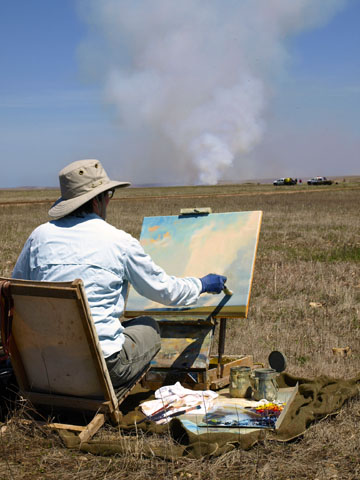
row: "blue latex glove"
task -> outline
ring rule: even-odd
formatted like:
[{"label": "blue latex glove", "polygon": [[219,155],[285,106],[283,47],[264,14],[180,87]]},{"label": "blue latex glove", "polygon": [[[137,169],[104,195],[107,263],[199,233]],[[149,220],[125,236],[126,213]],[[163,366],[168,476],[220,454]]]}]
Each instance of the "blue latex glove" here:
[{"label": "blue latex glove", "polygon": [[213,274],[209,274],[199,279],[201,280],[202,285],[202,289],[200,293],[204,293],[205,292],[210,293],[214,293],[219,294],[223,290],[227,277],[221,275]]}]

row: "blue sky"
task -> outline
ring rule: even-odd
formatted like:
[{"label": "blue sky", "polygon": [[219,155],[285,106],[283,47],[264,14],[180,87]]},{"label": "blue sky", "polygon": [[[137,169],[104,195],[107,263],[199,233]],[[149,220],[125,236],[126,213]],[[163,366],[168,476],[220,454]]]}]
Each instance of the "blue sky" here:
[{"label": "blue sky", "polygon": [[[159,0],[157,16],[147,21],[147,0],[133,2],[144,11],[144,18],[131,24],[133,17],[116,22],[103,6],[112,4],[111,0],[80,2],[73,0],[0,0],[0,154],[2,169],[0,188],[26,185],[41,186],[57,186],[57,172],[69,162],[83,158],[99,158],[111,176],[137,184],[146,183],[181,184],[198,183],[219,160],[213,156],[193,161],[187,154],[188,131],[181,137],[168,131],[168,126],[178,130],[189,123],[179,116],[168,122],[165,113],[178,108],[172,100],[162,111],[159,102],[144,113],[143,102],[148,90],[144,87],[145,97],[137,97],[134,92],[123,88],[123,71],[132,73],[130,85],[134,85],[139,72],[153,72],[159,65],[145,48],[145,43],[157,42],[152,29],[159,25],[168,36],[171,26],[162,26],[158,17],[165,5]],[[250,57],[244,62],[252,76],[259,75],[262,87],[266,92],[257,111],[251,111],[252,119],[261,126],[249,144],[233,147],[234,158],[227,164],[217,164],[217,179],[239,181],[254,178],[286,176],[341,175],[359,174],[360,122],[360,0],[343,2],[323,19],[310,26],[302,25],[298,32],[286,30],[284,34],[272,39],[281,45],[279,56],[262,57],[260,66]],[[212,111],[208,105],[192,106],[189,99],[189,112]],[[142,39],[141,21],[149,22],[149,30]],[[207,123],[206,127],[222,132],[224,127]],[[110,80],[113,71],[119,72],[117,84]],[[241,130],[248,122],[245,114],[244,122],[236,127]],[[209,85],[209,97],[218,84]],[[223,6],[231,12],[235,2]],[[218,54],[224,58],[231,53],[225,50]],[[172,88],[161,79],[161,84],[173,92]],[[128,0],[118,0],[124,9]],[[205,174],[199,175],[205,161]],[[168,68],[169,63],[162,63],[161,68]],[[175,68],[182,68],[180,59]],[[269,66],[274,57],[273,71]],[[148,63],[143,69],[144,57]],[[86,3],[93,5],[88,11]],[[214,60],[214,77],[217,68]]]}]

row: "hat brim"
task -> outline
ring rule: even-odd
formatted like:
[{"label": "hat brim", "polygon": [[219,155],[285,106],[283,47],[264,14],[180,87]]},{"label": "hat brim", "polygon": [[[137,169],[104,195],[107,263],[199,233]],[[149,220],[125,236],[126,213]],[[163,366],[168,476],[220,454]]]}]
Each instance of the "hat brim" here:
[{"label": "hat brim", "polygon": [[131,182],[119,182],[110,180],[110,181],[97,187],[90,191],[84,194],[77,197],[65,200],[61,197],[54,203],[48,212],[48,215],[52,217],[57,219],[65,216],[71,213],[91,199],[104,192],[111,189],[115,189],[129,186]]}]

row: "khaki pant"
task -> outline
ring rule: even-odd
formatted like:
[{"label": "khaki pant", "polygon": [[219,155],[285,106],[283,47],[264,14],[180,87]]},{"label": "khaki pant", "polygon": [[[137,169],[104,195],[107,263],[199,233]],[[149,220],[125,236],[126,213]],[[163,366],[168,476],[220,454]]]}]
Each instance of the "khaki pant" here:
[{"label": "khaki pant", "polygon": [[105,359],[113,386],[117,388],[130,381],[140,373],[151,361],[160,349],[160,331],[157,323],[152,317],[142,316],[125,322],[124,331],[125,341],[122,350]]}]

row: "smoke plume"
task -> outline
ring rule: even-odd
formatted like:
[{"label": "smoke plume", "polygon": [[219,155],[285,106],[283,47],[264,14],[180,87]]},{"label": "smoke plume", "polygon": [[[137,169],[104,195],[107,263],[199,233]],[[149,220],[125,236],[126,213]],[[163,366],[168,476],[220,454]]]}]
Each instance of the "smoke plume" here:
[{"label": "smoke plume", "polygon": [[[284,72],[288,61],[287,42],[292,35],[326,22],[343,4],[341,0],[89,0],[79,2],[80,12],[89,25],[89,34],[79,49],[83,70],[104,85],[104,98],[118,126],[121,137],[121,150],[119,154],[127,166],[127,171],[141,181],[215,184],[234,168],[244,176],[247,172],[247,156],[262,139],[265,128],[265,115],[278,79]],[[130,163],[136,172],[130,173]]]}]

